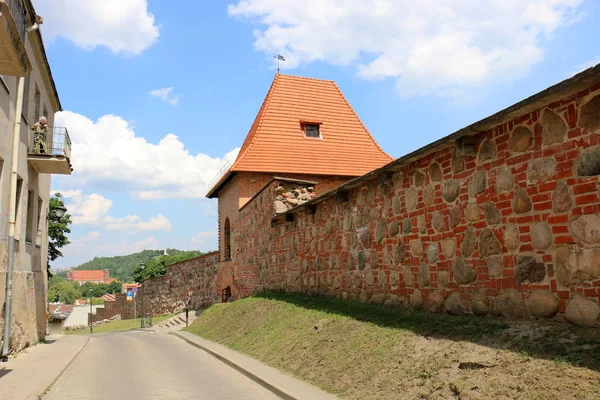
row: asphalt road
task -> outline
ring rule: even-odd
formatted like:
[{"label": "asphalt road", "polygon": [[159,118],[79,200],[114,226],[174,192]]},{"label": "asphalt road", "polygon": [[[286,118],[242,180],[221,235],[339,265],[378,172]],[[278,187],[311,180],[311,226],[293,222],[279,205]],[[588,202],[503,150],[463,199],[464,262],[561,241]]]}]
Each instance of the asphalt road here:
[{"label": "asphalt road", "polygon": [[219,400],[234,399],[239,400],[268,399],[278,399],[276,396],[251,380],[200,350],[171,335],[136,331],[119,333],[93,335],[87,345],[43,398],[45,400],[56,400],[155,399],[204,399]]}]

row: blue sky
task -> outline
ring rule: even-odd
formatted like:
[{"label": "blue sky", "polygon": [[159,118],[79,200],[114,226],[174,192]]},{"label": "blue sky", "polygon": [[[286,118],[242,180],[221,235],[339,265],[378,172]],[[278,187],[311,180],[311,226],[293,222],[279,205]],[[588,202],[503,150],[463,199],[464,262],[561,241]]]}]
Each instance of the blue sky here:
[{"label": "blue sky", "polygon": [[65,112],[57,114],[57,125],[67,125],[73,141],[73,176],[53,176],[53,190],[64,192],[73,220],[71,244],[64,249],[65,257],[55,262],[58,267],[75,266],[96,256],[126,254],[148,248],[216,249],[216,201],[203,198],[214,175],[226,161],[234,158],[275,75],[273,56],[278,51],[286,57],[282,73],[335,80],[378,143],[395,158],[470,124],[566,78],[583,68],[600,62],[600,48],[594,43],[600,35],[600,3],[593,0],[508,0],[481,5],[479,0],[420,1],[376,0],[240,0],[220,1],[108,0],[102,1],[36,0],[36,11],[45,18],[42,27],[49,59]]}]

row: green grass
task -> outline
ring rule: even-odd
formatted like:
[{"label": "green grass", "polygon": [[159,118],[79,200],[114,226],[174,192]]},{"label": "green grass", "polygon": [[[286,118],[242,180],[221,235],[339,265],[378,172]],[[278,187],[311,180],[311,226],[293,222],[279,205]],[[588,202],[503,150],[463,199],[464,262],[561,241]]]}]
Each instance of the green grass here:
[{"label": "green grass", "polygon": [[[113,321],[100,325],[94,326],[93,330],[94,334],[99,333],[126,331],[140,328],[141,318],[131,319],[117,321]],[[87,328],[70,331],[64,331],[63,333],[67,335],[76,335],[89,334],[89,327],[85,327]],[[153,324],[157,324],[170,318],[176,314],[170,314],[168,315],[160,316],[152,318]]]},{"label": "green grass", "polygon": [[[454,317],[449,315],[407,311],[372,305],[293,294],[266,294],[210,307],[186,330],[246,354],[343,397],[359,399],[412,398],[540,398],[549,399],[600,398],[600,336],[597,330],[578,329],[566,324],[541,321],[511,321],[499,318]],[[458,368],[462,364],[478,368]]]}]

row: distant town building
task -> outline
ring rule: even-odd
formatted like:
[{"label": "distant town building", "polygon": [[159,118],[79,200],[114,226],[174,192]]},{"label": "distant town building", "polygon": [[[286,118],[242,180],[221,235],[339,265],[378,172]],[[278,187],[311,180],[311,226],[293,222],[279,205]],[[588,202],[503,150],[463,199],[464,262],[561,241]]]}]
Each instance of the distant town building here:
[{"label": "distant town building", "polygon": [[75,281],[82,285],[89,282],[95,284],[104,283],[109,284],[115,280],[114,278],[110,278],[110,272],[107,270],[70,270],[67,275],[67,279],[71,281]]},{"label": "distant town building", "polygon": [[133,291],[134,288],[140,289],[141,285],[137,283],[124,283],[122,286],[122,293],[126,294],[125,293]]}]

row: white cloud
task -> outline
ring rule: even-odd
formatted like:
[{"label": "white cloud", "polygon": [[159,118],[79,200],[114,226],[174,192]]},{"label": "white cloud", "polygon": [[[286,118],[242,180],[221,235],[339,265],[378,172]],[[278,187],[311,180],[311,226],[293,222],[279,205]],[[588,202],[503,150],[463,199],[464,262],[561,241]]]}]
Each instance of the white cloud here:
[{"label": "white cloud", "polygon": [[148,249],[155,249],[159,248],[159,242],[155,238],[151,237],[135,241],[131,241],[127,239],[112,243],[98,237],[101,235],[89,237],[95,232],[92,232],[84,237],[72,240],[70,244],[66,246],[62,251],[66,258],[77,257],[89,257],[92,255],[99,257],[105,257],[130,254]]},{"label": "white cloud", "polygon": [[201,244],[199,245],[204,244],[208,241],[213,239],[217,237],[217,232],[214,230],[208,230],[206,231],[201,231],[193,237],[192,237],[191,241],[192,243]]},{"label": "white cloud", "polygon": [[573,76],[585,70],[600,64],[600,57],[597,58],[589,61],[580,65],[576,66],[569,76]]},{"label": "white cloud", "polygon": [[153,90],[150,92],[150,96],[158,98],[167,103],[173,106],[174,106],[178,105],[179,97],[175,95],[173,95],[173,87],[167,87],[169,88],[164,88]]},{"label": "white cloud", "polygon": [[62,37],[73,42],[78,46],[88,50],[93,49],[98,46],[106,47],[116,54],[137,55],[156,42],[159,36],[159,28],[156,24],[153,14],[149,13],[147,0],[104,0],[100,1],[78,0],[37,0],[35,4],[37,12],[44,17],[44,23],[41,28],[44,34],[51,39],[58,37]]},{"label": "white cloud", "polygon": [[[89,195],[84,195],[81,190],[68,190],[61,192],[66,201],[65,204],[72,219],[74,225],[85,225],[100,226],[112,231],[117,230],[123,230],[135,232],[142,231],[167,231],[172,229],[171,222],[164,216],[160,214],[148,220],[144,220],[140,217],[136,215],[128,215],[122,218],[114,218],[108,214],[114,202],[99,194],[94,193]],[[90,235],[97,234],[96,236],[89,236],[88,239],[100,236],[98,232],[91,232]]]},{"label": "white cloud", "polygon": [[67,126],[73,142],[72,153],[73,174],[64,180],[58,178],[57,182],[77,187],[97,187],[108,184],[113,188],[127,190],[137,198],[150,200],[172,198],[204,198],[213,179],[226,162],[233,162],[239,151],[239,147],[221,157],[214,158],[202,153],[191,155],[177,136],[169,133],[156,144],[150,143],[141,137],[137,136],[128,122],[118,116],[106,115],[94,122],[82,115],[68,111],[57,113],[55,120],[56,126]]},{"label": "white cloud", "polygon": [[259,26],[255,31],[255,48],[270,56],[278,51],[287,58],[282,68],[293,68],[315,61],[344,66],[355,66],[358,76],[364,79],[395,78],[399,95],[404,96],[433,94],[445,97],[464,96],[464,89],[489,82],[514,79],[526,75],[532,67],[544,57],[543,43],[556,30],[578,20],[578,8],[584,0],[502,0],[483,3],[479,0],[320,0],[240,0],[228,8],[229,15],[247,19]]}]

